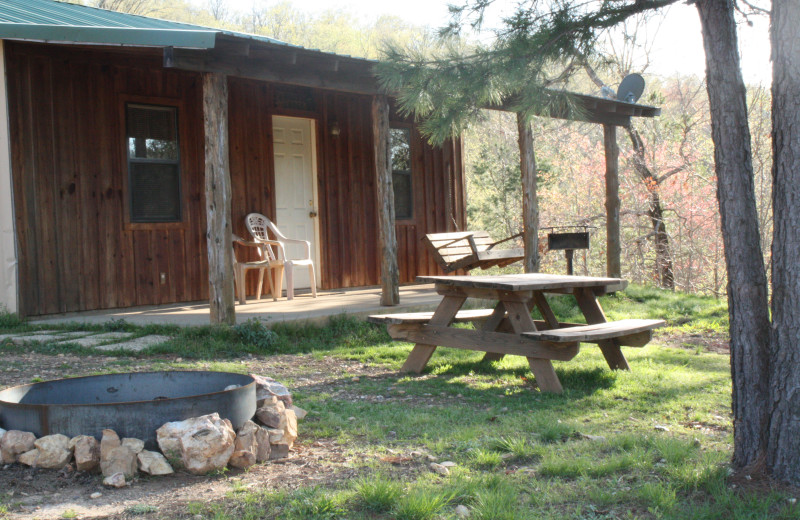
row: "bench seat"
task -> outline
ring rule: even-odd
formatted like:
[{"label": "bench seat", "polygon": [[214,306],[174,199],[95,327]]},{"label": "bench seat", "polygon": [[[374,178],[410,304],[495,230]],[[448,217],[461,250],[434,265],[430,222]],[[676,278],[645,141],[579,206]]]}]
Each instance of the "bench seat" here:
[{"label": "bench seat", "polygon": [[649,337],[652,330],[665,325],[664,320],[632,319],[626,319],[617,321],[555,329],[523,333],[522,336],[529,339],[559,343],[572,343],[576,342],[595,343],[600,341],[623,338],[644,333]]},{"label": "bench seat", "polygon": [[[406,324],[427,323],[432,317],[434,313],[431,311],[427,312],[401,313],[392,314],[370,315],[366,320],[372,323],[389,325],[398,324]],[[454,320],[456,322],[469,322],[487,319],[492,315],[494,309],[473,309],[471,310],[462,310],[457,313]]]}]

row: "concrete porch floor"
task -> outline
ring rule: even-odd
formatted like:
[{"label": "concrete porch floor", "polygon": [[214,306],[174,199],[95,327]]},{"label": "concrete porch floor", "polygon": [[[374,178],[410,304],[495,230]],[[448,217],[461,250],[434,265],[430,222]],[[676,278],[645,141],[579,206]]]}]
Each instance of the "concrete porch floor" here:
[{"label": "concrete porch floor", "polygon": [[[307,293],[296,294],[294,299],[290,301],[283,297],[275,301],[268,297],[257,300],[250,299],[246,305],[236,304],[236,319],[238,324],[254,317],[271,323],[288,322],[325,324],[330,317],[345,314],[359,318],[372,314],[434,310],[441,300],[441,296],[435,293],[433,284],[400,286],[400,305],[392,307],[381,307],[380,302],[380,287],[319,291],[316,300]],[[209,305],[207,301],[156,306],[148,306],[53,315],[32,319],[31,323],[45,324],[72,322],[98,324],[113,320],[123,319],[127,322],[135,325],[170,324],[186,326],[209,325]]]}]

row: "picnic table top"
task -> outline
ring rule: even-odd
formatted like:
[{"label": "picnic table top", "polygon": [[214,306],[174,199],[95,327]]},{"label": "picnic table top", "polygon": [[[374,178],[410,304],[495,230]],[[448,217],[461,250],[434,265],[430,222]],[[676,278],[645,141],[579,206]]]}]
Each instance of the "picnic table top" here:
[{"label": "picnic table top", "polygon": [[576,288],[609,288],[622,289],[627,285],[627,281],[616,278],[558,275],[539,273],[529,273],[525,274],[491,275],[456,276],[418,276],[416,281],[449,286],[488,289],[494,289],[506,291],[540,291]]}]

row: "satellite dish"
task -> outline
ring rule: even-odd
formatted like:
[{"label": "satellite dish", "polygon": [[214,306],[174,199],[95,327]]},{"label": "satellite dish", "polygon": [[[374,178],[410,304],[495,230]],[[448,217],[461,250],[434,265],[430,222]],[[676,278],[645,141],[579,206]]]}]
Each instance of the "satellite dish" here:
[{"label": "satellite dish", "polygon": [[640,74],[634,73],[625,77],[620,84],[617,91],[617,100],[631,103],[635,103],[640,97],[644,91],[645,83],[643,78]]}]

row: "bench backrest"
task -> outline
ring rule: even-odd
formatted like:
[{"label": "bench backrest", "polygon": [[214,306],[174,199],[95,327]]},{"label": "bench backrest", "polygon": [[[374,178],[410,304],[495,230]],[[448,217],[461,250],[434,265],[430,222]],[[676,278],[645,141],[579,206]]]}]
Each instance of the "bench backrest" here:
[{"label": "bench backrest", "polygon": [[439,233],[429,234],[425,235],[425,242],[437,262],[443,267],[474,253],[470,243],[470,237],[471,237],[477,251],[484,251],[495,242],[486,231],[475,231],[473,232],[461,232]]}]

